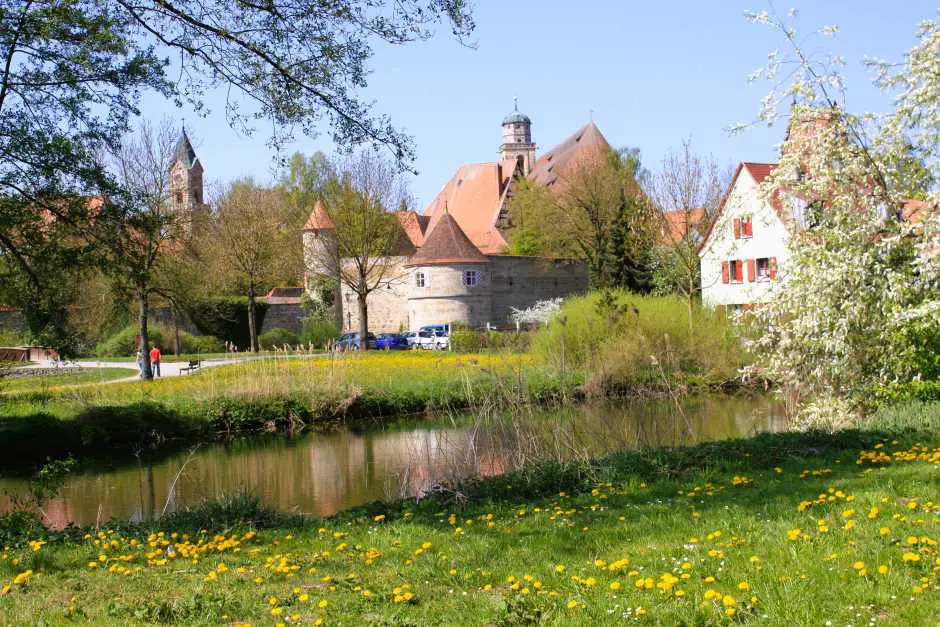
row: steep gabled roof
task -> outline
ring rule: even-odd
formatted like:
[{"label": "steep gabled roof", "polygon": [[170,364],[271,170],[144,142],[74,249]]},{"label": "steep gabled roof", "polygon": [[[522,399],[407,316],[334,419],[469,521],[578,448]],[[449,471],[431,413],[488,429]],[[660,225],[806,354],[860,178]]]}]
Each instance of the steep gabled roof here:
[{"label": "steep gabled roof", "polygon": [[175,149],[172,165],[179,161],[188,169],[192,168],[196,163],[198,159],[196,155],[193,147],[184,129]]},{"label": "steep gabled roof", "polygon": [[564,185],[566,178],[571,176],[579,168],[604,155],[610,148],[609,144],[593,121],[578,130],[559,144],[544,154],[537,160],[528,176],[537,183],[550,187],[558,185]]},{"label": "steep gabled roof", "polygon": [[[722,198],[717,210],[712,218],[704,237],[698,249],[700,253],[707,244],[711,236],[715,226],[720,220],[731,192],[735,187],[742,171],[747,170],[758,186],[771,174],[778,164],[771,163],[740,162],[735,172],[727,191]],[[775,212],[788,229],[792,223],[792,218],[776,198],[772,204]]]},{"label": "steep gabled roof", "polygon": [[415,247],[419,247],[423,244],[425,236],[425,229],[429,220],[422,220],[423,216],[419,216],[414,210],[402,210],[396,212],[396,217],[405,233],[410,241]]},{"label": "steep gabled roof", "polygon": [[321,230],[328,230],[336,228],[333,222],[321,201],[317,200],[311,213],[307,221],[303,227],[302,231]]},{"label": "steep gabled roof", "polygon": [[461,228],[454,217],[445,211],[437,220],[426,237],[423,245],[408,261],[408,266],[447,264],[454,263],[470,263],[475,264],[488,263],[488,259],[470,240]]}]

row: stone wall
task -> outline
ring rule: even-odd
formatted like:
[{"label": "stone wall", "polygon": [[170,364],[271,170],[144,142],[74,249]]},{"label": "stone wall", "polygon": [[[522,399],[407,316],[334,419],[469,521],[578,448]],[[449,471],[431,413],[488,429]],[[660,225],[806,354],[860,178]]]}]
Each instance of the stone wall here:
[{"label": "stone wall", "polygon": [[[393,332],[409,329],[408,309],[406,289],[409,275],[407,270],[403,267],[408,257],[390,257],[381,285],[369,294],[367,300],[369,323],[369,330],[374,333]],[[359,331],[359,315],[357,295],[345,284],[341,286],[340,306],[342,319],[342,327],[344,331]]]},{"label": "stone wall", "polygon": [[[408,310],[411,328],[416,329],[429,324],[444,324],[454,322],[461,322],[474,326],[484,326],[491,320],[490,269],[491,264],[450,264],[412,267],[408,280]],[[464,271],[479,271],[479,281],[476,286],[468,287],[463,284]],[[419,272],[424,274],[424,287],[417,287],[416,276]]]},{"label": "stone wall", "polygon": [[508,326],[511,308],[522,309],[532,306],[538,301],[587,292],[588,286],[588,273],[586,264],[569,260],[554,260],[536,257],[490,255],[490,262],[492,310],[491,324],[498,326]]},{"label": "stone wall", "polygon": [[304,314],[300,303],[269,303],[263,321],[260,333],[276,328],[281,328],[289,330],[295,333],[300,333],[302,326],[302,321]]}]

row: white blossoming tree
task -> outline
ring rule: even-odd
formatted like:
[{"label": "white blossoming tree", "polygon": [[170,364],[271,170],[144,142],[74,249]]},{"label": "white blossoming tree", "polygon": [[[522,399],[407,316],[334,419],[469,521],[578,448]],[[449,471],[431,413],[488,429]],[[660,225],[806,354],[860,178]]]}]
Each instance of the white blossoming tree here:
[{"label": "white blossoming tree", "polygon": [[[767,64],[751,77],[768,79],[774,87],[763,101],[757,121],[771,124],[787,111],[790,117],[778,167],[761,188],[766,199],[782,208],[790,219],[792,256],[768,303],[755,311],[758,364],[769,379],[778,382],[805,426],[837,427],[854,421],[872,404],[873,394],[884,385],[940,375],[940,257],[937,250],[936,184],[940,165],[940,29],[936,20],[925,21],[919,26],[917,43],[898,66],[875,60],[866,61],[878,71],[877,83],[893,95],[893,107],[886,113],[854,114],[847,110],[840,57],[808,56],[797,38],[794,10],[784,19],[766,12],[748,15],[752,21],[770,26],[784,37],[789,53],[771,53]],[[836,27],[820,29],[822,35],[835,35]]]}]

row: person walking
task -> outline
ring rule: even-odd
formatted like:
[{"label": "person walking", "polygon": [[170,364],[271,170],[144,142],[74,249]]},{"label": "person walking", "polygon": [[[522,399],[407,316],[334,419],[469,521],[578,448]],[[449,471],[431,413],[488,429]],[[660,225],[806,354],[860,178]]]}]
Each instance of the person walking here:
[{"label": "person walking", "polygon": [[138,348],[136,355],[136,362],[139,372],[139,377],[143,378],[144,362],[144,354],[142,349]]},{"label": "person walking", "polygon": [[154,344],[150,352],[151,369],[154,377],[160,377],[160,361],[161,353],[158,345]]}]

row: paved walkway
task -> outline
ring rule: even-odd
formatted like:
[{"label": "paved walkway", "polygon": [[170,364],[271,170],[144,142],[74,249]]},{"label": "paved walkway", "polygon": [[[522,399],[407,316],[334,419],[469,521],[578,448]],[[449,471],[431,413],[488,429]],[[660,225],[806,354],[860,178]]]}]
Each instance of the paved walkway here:
[{"label": "paved walkway", "polygon": [[[137,364],[133,361],[92,361],[79,360],[67,362],[67,365],[60,362],[57,367],[106,368],[126,368],[138,370]],[[188,367],[188,361],[161,361],[161,377],[169,377],[190,374],[181,370]],[[201,368],[204,368],[245,361],[244,357],[236,358],[221,358],[201,360]],[[26,367],[45,368],[56,368],[56,362],[39,362]],[[140,376],[133,376],[102,382],[105,383],[112,383],[138,380]]]}]

